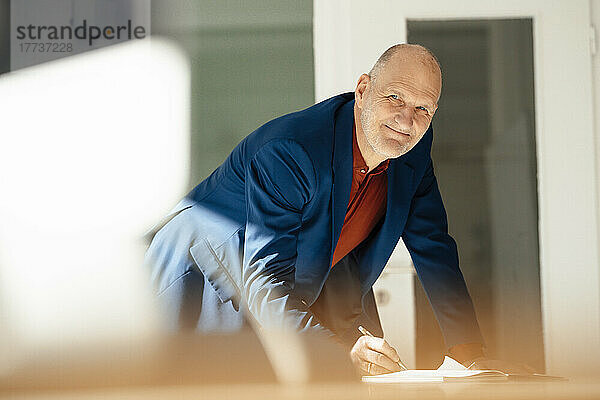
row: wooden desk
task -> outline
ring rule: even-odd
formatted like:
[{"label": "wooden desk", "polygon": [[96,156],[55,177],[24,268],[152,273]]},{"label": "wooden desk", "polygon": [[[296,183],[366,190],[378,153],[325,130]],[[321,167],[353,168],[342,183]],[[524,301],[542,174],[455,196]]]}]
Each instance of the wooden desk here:
[{"label": "wooden desk", "polygon": [[521,383],[454,383],[430,384],[372,385],[356,383],[352,384],[326,384],[299,386],[284,386],[276,384],[265,384],[181,386],[173,386],[83,390],[47,392],[17,392],[0,394],[0,399],[25,400],[49,399],[54,400],[93,400],[97,399],[150,400],[186,399],[195,400],[267,400],[274,399],[281,400],[320,399],[335,400],[372,399],[380,400],[403,399],[437,400],[442,399],[478,400],[483,399],[566,399],[570,400],[585,399],[600,399],[600,381],[577,381],[571,382]]},{"label": "wooden desk", "polygon": [[595,380],[580,380],[544,382],[452,382],[440,383],[366,384],[360,382],[344,351],[328,342],[309,341],[310,337],[305,337],[307,348],[312,349],[311,382],[325,382],[294,386],[278,384],[274,372],[256,336],[251,331],[234,335],[199,336],[195,334],[166,337],[155,346],[98,348],[89,352],[43,354],[37,353],[31,364],[0,377],[0,400],[12,399],[92,400],[96,399],[185,400],[284,400],[317,399],[336,400],[373,399],[377,400],[398,399],[455,399],[459,400],[502,399],[600,399],[600,376]]}]

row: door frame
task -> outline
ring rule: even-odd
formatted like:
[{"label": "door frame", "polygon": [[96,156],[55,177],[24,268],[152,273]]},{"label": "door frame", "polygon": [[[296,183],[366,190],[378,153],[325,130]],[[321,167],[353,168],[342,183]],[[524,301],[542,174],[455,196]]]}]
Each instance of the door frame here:
[{"label": "door frame", "polygon": [[597,166],[593,108],[592,59],[590,44],[590,0],[561,1],[557,0],[504,0],[500,2],[483,2],[479,0],[432,0],[420,3],[395,0],[314,0],[315,96],[318,101],[344,91],[353,91],[360,74],[367,72],[382,52],[393,44],[407,42],[406,20],[434,20],[531,18],[533,22],[534,58],[536,150],[537,155],[540,270],[540,282],[546,368],[548,373],[572,376],[594,373],[600,366],[600,278]]}]

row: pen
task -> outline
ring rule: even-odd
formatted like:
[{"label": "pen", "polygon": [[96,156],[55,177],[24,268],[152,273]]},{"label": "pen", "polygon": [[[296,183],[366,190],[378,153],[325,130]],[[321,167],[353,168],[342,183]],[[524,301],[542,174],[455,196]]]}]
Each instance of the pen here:
[{"label": "pen", "polygon": [[[361,325],[357,327],[359,328],[357,329],[361,332],[360,333],[366,336],[375,337],[375,336]],[[408,370],[408,369],[399,358],[398,365],[404,370]]]}]

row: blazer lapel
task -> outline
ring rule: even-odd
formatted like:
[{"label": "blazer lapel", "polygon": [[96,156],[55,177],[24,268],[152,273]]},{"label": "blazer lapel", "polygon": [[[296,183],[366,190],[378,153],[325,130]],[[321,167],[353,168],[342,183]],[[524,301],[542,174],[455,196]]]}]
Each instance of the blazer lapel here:
[{"label": "blazer lapel", "polygon": [[391,160],[390,165],[387,170],[388,182],[387,204],[385,218],[380,230],[372,239],[370,243],[359,257],[359,276],[363,294],[368,291],[381,273],[400,237],[407,219],[414,189],[414,167],[403,157]]},{"label": "blazer lapel", "polygon": [[331,213],[332,215],[332,246],[329,261],[329,265],[331,265],[333,254],[339,238],[347,209],[350,194],[352,175],[352,131],[354,120],[354,99],[340,108],[335,121],[334,136],[333,162],[332,171],[333,180]]}]

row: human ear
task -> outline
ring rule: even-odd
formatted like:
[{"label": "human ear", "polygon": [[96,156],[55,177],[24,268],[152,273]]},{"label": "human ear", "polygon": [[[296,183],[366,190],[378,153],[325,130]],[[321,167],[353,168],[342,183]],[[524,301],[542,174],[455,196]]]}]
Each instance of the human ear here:
[{"label": "human ear", "polygon": [[359,77],[355,91],[355,101],[358,108],[362,108],[363,100],[364,102],[364,96],[368,86],[370,84],[371,80],[370,76],[367,74],[363,74]]}]

